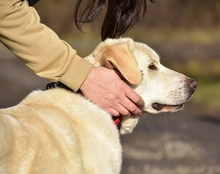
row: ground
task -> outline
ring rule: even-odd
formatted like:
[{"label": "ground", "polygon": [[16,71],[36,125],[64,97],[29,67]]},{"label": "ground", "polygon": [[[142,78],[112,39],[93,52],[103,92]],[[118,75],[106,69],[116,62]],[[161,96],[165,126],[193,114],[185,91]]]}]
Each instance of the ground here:
[{"label": "ground", "polygon": [[200,108],[196,108],[192,106],[187,105],[183,111],[178,113],[172,114],[151,115],[147,114],[143,115],[138,125],[133,134],[125,136],[122,138],[124,154],[123,174],[220,174],[220,151],[219,147],[220,143],[219,139],[220,121],[213,115],[208,115],[208,113],[202,112]]},{"label": "ground", "polygon": [[[184,110],[177,113],[169,113],[157,115],[153,115],[145,113],[141,118],[138,125],[132,134],[121,137],[123,146],[123,165],[122,174],[220,174],[220,140],[219,136],[220,130],[220,120],[216,116],[218,113],[209,114],[202,106],[195,105],[190,102],[185,106]],[[31,91],[34,89],[44,89],[47,83],[48,82],[37,77],[18,60],[9,54],[9,58],[1,53],[0,60],[0,108],[15,105]]]}]

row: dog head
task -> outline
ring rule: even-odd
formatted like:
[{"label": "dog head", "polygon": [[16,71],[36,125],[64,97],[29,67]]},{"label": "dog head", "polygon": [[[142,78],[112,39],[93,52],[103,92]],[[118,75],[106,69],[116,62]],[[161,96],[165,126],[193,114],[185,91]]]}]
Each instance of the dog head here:
[{"label": "dog head", "polygon": [[[145,103],[144,111],[151,113],[172,112],[178,111],[183,108],[185,102],[189,100],[191,96],[194,92],[198,84],[192,79],[184,75],[167,68],[160,63],[160,59],[156,52],[146,45],[142,43],[135,42],[127,37],[122,39],[108,39],[100,44],[95,50],[92,55],[88,56],[88,60],[96,66],[104,66],[108,68],[115,69],[120,73],[128,84],[141,96]],[[126,133],[131,132],[137,123],[138,118],[134,116],[135,117],[124,117],[122,123],[121,129],[121,133]]]}]

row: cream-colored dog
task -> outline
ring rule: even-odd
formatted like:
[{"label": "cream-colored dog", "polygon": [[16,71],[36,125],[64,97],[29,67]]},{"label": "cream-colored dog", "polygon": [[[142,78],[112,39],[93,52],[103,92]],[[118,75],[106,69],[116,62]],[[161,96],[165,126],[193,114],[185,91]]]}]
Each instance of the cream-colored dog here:
[{"label": "cream-colored dog", "polygon": [[[46,91],[34,91],[28,96],[18,105],[10,108],[0,110],[0,173],[5,174],[65,174],[120,174],[122,158],[119,131],[123,134],[131,132],[138,122],[138,117],[122,117],[122,121],[120,130],[118,130],[110,115],[86,99],[81,95],[62,89],[57,88]],[[115,69],[121,73],[127,83],[144,99],[145,103],[144,111],[154,113],[176,111],[182,108],[184,103],[188,100],[196,88],[197,84],[195,81],[183,75],[173,71],[161,65],[157,54],[145,44],[135,42],[127,38],[122,39],[109,39],[99,45],[92,54],[85,58],[96,66],[102,66]]]}]

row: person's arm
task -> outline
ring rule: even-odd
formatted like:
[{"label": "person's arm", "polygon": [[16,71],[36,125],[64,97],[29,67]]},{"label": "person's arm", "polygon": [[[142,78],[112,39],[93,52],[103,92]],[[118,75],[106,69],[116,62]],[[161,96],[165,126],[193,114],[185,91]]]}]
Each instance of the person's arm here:
[{"label": "person's arm", "polygon": [[40,22],[40,19],[35,9],[29,6],[27,1],[15,0],[0,0],[0,41],[5,45],[31,69],[39,76],[48,79],[52,81],[59,81],[63,83],[75,91],[77,91],[88,75],[91,70],[93,66],[89,63],[77,55],[75,50],[67,43],[59,39],[57,35],[49,28]]},{"label": "person's arm", "polygon": [[118,77],[114,71],[110,71],[106,68],[100,67],[94,67],[76,54],[75,50],[67,43],[59,39],[57,35],[50,29],[46,26],[40,23],[40,19],[36,11],[31,7],[29,7],[27,0],[22,1],[20,0],[0,0],[0,41],[3,43],[17,56],[40,77],[46,78],[52,81],[60,81],[75,91],[81,90],[85,97],[105,110],[110,114],[116,116],[121,114],[124,115],[130,115],[130,112],[135,115],[141,115],[141,110],[137,107],[142,107],[144,104],[143,100],[128,86]]}]

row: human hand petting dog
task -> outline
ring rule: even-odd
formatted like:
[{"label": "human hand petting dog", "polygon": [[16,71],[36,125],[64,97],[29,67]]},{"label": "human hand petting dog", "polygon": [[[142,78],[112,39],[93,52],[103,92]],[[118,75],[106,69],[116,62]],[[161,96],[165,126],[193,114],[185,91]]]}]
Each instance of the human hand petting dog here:
[{"label": "human hand petting dog", "polygon": [[142,113],[141,108],[144,107],[144,102],[142,98],[137,94],[123,81],[122,81],[114,70],[108,69],[104,67],[94,67],[80,88],[81,91],[84,96],[91,101],[109,113],[110,115],[115,116],[124,115],[122,116],[138,115],[138,116],[142,115]]}]

